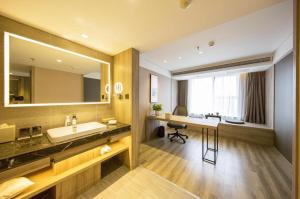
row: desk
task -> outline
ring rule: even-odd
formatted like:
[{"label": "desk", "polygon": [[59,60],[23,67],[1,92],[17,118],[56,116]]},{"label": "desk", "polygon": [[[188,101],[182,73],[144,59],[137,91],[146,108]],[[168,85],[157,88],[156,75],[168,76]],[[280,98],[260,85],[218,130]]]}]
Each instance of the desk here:
[{"label": "desk", "polygon": [[[178,116],[172,115],[170,119],[166,119],[164,115],[160,116],[148,116],[147,119],[148,120],[146,126],[146,135],[147,139],[153,135],[153,132],[156,133],[155,131],[159,125],[158,121],[175,122],[173,123],[185,124],[189,126],[192,126],[201,129],[202,135],[202,160],[213,164],[216,164],[218,149],[218,128],[219,122],[215,120],[211,120],[195,118],[188,117],[182,116]],[[210,148],[208,144],[208,136],[209,130],[213,130],[214,134],[214,148]],[[213,151],[214,155],[214,159],[212,160],[206,158],[207,152],[209,151]],[[206,133],[206,150],[204,151],[205,146],[205,142],[204,139]]]}]

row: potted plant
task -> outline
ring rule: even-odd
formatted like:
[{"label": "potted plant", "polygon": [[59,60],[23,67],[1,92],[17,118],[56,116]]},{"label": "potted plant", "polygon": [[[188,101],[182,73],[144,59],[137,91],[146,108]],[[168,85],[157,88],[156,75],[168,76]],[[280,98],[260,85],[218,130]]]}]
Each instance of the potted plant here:
[{"label": "potted plant", "polygon": [[162,105],[160,104],[153,104],[153,107],[152,107],[155,112],[155,115],[158,116],[160,115],[160,111],[162,110]]}]

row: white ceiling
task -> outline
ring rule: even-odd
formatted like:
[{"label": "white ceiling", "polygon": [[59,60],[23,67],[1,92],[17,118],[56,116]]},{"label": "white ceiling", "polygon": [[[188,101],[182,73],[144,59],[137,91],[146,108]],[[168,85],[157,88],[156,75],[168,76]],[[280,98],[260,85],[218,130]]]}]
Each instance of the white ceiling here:
[{"label": "white ceiling", "polygon": [[[247,57],[252,57],[257,55],[274,53],[276,49],[292,35],[293,29],[293,4],[292,0],[288,0],[283,2],[223,24],[210,29],[193,34],[189,36],[155,49],[146,52],[141,55],[141,63],[145,65],[146,68],[157,66],[172,71],[179,71],[190,67],[199,66],[235,59]],[[208,47],[208,41],[215,40],[216,45],[213,47]],[[203,54],[199,55],[196,49],[198,44]],[[165,59],[168,63],[163,63]]]},{"label": "white ceiling", "polygon": [[[0,0],[0,13],[3,15],[52,33],[113,55],[128,48],[133,47],[143,52],[149,51],[181,38],[192,34],[196,32],[203,31],[208,29],[282,1],[280,0],[193,0],[191,5],[188,9],[184,10],[179,7],[179,0],[72,0],[53,0],[49,1],[33,0]],[[88,34],[89,38],[85,39],[81,37],[82,33]],[[220,44],[221,39],[228,35],[219,36],[213,39],[218,39]],[[161,57],[151,56],[157,60]]]}]

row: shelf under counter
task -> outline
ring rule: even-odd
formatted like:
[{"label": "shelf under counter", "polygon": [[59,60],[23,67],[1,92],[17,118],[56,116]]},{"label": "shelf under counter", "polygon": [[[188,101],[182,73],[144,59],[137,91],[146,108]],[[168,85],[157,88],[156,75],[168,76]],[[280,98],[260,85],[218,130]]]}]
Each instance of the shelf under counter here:
[{"label": "shelf under counter", "polygon": [[[40,145],[35,147],[41,150],[34,151],[30,151],[28,154],[28,149],[23,150],[21,155],[15,156],[9,156],[10,158],[0,160],[0,178],[1,182],[8,180],[15,177],[26,176],[37,171],[45,171],[49,172],[49,168],[53,169],[53,165],[57,169],[58,165],[65,161],[78,155],[87,152],[91,150],[98,150],[99,147],[106,144],[114,146],[118,146],[118,144],[111,144],[114,142],[121,144],[120,140],[126,137],[131,137],[130,126],[130,125],[120,124],[116,125],[107,127],[109,128],[103,133],[98,133],[88,136],[79,138],[65,143],[57,144],[53,144],[49,143],[46,148],[41,149]],[[15,161],[13,167],[9,166],[11,158]],[[38,138],[44,140],[42,143],[45,144],[45,137]],[[103,159],[104,155],[103,157],[96,157],[99,159],[98,162]],[[20,154],[14,151],[9,154]],[[113,154],[116,152],[123,150],[113,150]],[[126,147],[129,148],[129,144],[126,144]],[[28,146],[29,146],[33,143],[30,142]],[[94,153],[99,155],[99,150],[98,153]],[[45,169],[43,168],[48,167]]]},{"label": "shelf under counter", "polygon": [[[71,168],[67,168],[67,169],[63,171],[63,166],[64,162],[58,162],[63,165],[59,167],[58,171],[57,168],[54,164],[51,168],[44,169],[26,176],[35,183],[34,185],[20,195],[15,198],[30,198],[50,188],[55,186],[61,182],[69,178],[95,166],[106,160],[124,152],[127,151],[129,152],[129,145],[124,143],[125,142],[117,141],[108,145],[111,147],[111,151],[105,154],[97,156],[91,159]],[[95,151],[100,151],[101,146],[100,146],[84,153],[95,153]],[[71,158],[76,158],[76,155]]]}]

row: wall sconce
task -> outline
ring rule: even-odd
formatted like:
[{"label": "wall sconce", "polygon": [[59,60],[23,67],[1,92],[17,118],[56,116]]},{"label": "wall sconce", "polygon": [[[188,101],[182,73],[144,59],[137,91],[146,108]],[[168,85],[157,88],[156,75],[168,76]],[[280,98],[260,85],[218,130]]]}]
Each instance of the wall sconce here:
[{"label": "wall sconce", "polygon": [[107,83],[105,86],[105,91],[107,95],[110,93],[110,85]]},{"label": "wall sconce", "polygon": [[114,90],[117,96],[120,100],[123,99],[123,95],[121,94],[123,91],[123,84],[120,82],[116,82],[114,86]]},{"label": "wall sconce", "polygon": [[106,84],[104,90],[105,88],[105,93],[106,94],[102,95],[102,99],[105,100],[107,100],[110,95],[110,84],[108,83]]}]

